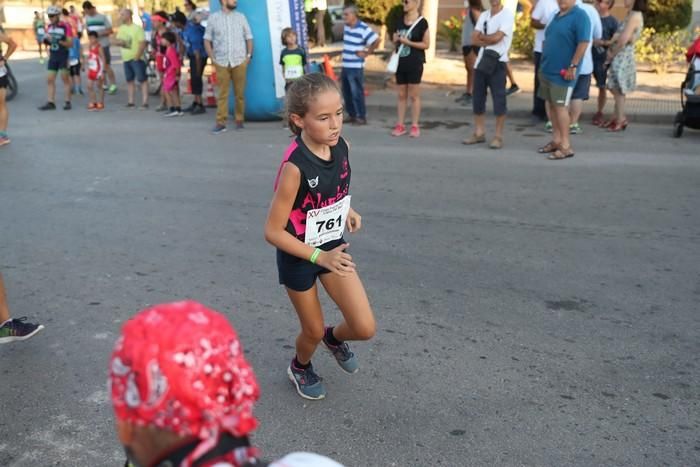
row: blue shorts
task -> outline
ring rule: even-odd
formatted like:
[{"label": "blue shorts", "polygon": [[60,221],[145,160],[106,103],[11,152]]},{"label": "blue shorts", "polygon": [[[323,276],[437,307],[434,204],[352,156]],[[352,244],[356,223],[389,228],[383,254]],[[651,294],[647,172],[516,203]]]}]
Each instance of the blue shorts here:
[{"label": "blue shorts", "polygon": [[605,61],[603,60],[597,61],[599,60],[594,60],[594,68],[593,75],[596,81],[596,86],[600,89],[605,89],[606,85],[608,69],[605,65]]},{"label": "blue shorts", "polygon": [[591,82],[591,73],[586,75],[579,75],[571,97],[572,100],[584,100],[584,101],[589,99],[589,94]]},{"label": "blue shorts", "polygon": [[126,81],[128,82],[132,82],[136,79],[139,83],[143,83],[147,80],[146,71],[146,63],[142,60],[131,60],[123,62]]},{"label": "blue shorts", "polygon": [[[292,290],[299,292],[303,292],[312,288],[315,283],[317,278],[322,274],[330,273],[331,271],[305,260],[288,254],[278,249],[277,252],[277,262],[279,277],[279,283]],[[337,247],[346,241],[342,238],[318,247],[322,250],[329,251]]]}]

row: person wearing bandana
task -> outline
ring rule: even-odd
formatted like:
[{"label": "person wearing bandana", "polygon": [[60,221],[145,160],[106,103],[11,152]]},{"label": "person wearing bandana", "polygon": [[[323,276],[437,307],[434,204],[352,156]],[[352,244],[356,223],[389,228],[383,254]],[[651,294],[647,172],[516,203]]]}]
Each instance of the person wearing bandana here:
[{"label": "person wearing bandana", "polygon": [[192,300],[158,305],[145,309],[125,323],[114,347],[109,366],[109,391],[115,415],[117,433],[128,459],[126,465],[136,467],[248,467],[268,466],[275,467],[343,467],[330,459],[311,453],[293,453],[278,461],[267,463],[259,459],[260,451],[251,445],[249,437],[259,424],[252,411],[260,393],[254,371],[246,360],[236,332],[224,315]]}]

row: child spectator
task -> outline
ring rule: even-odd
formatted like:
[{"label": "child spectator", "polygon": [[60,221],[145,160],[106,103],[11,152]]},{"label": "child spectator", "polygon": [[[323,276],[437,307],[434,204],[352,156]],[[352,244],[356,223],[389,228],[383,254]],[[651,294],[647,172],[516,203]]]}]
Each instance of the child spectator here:
[{"label": "child spectator", "polygon": [[164,117],[176,117],[184,115],[181,109],[179,90],[179,83],[181,64],[181,60],[177,48],[177,39],[175,33],[168,31],[162,34],[161,43],[166,49],[164,64],[163,81],[163,90],[169,110]]},{"label": "child spectator", "polygon": [[80,40],[80,35],[78,27],[78,23],[65,7],[62,10],[63,21],[70,25],[71,32],[72,44],[69,50],[69,71],[72,83],[72,93],[76,94],[85,95],[82,89],[81,76],[81,65],[80,58],[82,55],[82,50]]},{"label": "child spectator", "polygon": [[[152,41],[152,47],[154,51],[155,64],[161,83],[163,82],[164,65],[165,59],[166,48],[162,45],[161,40],[163,34],[168,31],[167,24],[167,13],[163,11],[158,11],[151,18],[155,31]],[[160,96],[161,100],[160,105],[156,109],[157,113],[168,110],[165,98],[165,93],[161,86]]]},{"label": "child spectator", "polygon": [[104,109],[104,72],[105,56],[104,51],[99,41],[99,37],[96,31],[88,31],[89,48],[87,58],[87,64],[88,92],[89,98],[88,111],[100,111]]},{"label": "child spectator", "polygon": [[286,82],[285,91],[290,87],[292,83],[300,78],[305,74],[305,70],[307,63],[306,54],[303,48],[299,47],[297,41],[297,33],[290,27],[283,29],[281,36],[282,44],[286,47],[281,51],[280,62],[284,78]]}]

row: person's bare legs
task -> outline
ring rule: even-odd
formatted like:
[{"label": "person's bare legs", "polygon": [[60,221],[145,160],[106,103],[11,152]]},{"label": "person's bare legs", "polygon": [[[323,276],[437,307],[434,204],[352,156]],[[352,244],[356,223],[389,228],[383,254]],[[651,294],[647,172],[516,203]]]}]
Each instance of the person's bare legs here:
[{"label": "person's bare legs", "polygon": [[88,80],[88,96],[89,104],[92,104],[97,103],[97,98],[95,90],[96,81],[94,80]]},{"label": "person's bare legs", "polygon": [[48,102],[55,103],[56,87],[56,73],[50,71],[47,77],[47,96]]},{"label": "person's bare legs", "polygon": [[474,73],[475,71],[474,69],[477,56],[472,50],[465,59],[467,72],[467,94],[471,96],[473,92]]},{"label": "person's bare legs", "polygon": [[408,96],[411,102],[412,110],[412,126],[418,127],[421,111],[421,105],[420,84],[410,84],[407,86],[408,90]]},{"label": "person's bare legs", "polygon": [[512,69],[512,67],[510,61],[506,63],[506,69],[507,77],[510,83],[510,87],[516,86],[514,87],[518,86],[516,82],[515,83],[514,75]]},{"label": "person's bare legs", "polygon": [[408,102],[408,85],[397,85],[397,124],[404,125]]},{"label": "person's bare legs", "polygon": [[501,115],[496,117],[496,119],[495,138],[499,138],[502,142],[503,136],[506,118],[506,115]]},{"label": "person's bare legs", "polygon": [[0,325],[1,325],[10,319],[10,315],[9,308],[7,304],[6,295],[3,278],[0,272]]},{"label": "person's bare legs", "polygon": [[333,328],[333,336],[340,341],[362,341],[371,339],[376,334],[376,322],[364,287],[356,271],[353,272],[344,277],[333,273],[322,274],[319,277],[327,293],[340,309],[344,319],[341,323]]},{"label": "person's bare legs", "polygon": [[142,100],[142,105],[147,107],[148,103],[148,96],[149,98],[148,89],[148,81],[143,81],[145,82],[140,83],[141,92]]},{"label": "person's bare legs", "polygon": [[110,85],[116,85],[116,81],[115,74],[111,65],[105,64],[105,68],[106,80]]},{"label": "person's bare legs", "polygon": [[72,91],[72,82],[71,78],[69,74],[67,71],[62,73],[62,77],[64,86],[64,98],[65,102],[69,102],[71,101]]},{"label": "person's bare legs", "polygon": [[6,102],[6,88],[0,88],[0,133],[6,134],[9,122],[9,114]]},{"label": "person's bare legs", "polygon": [[300,292],[287,288],[287,292],[298,316],[301,327],[301,331],[296,340],[296,357],[299,362],[305,365],[309,363],[316,349],[323,338],[325,329],[324,324],[324,319],[320,302],[318,298],[318,290],[316,284],[312,288],[306,291]]},{"label": "person's bare legs", "polygon": [[621,91],[615,90],[611,90],[614,97],[615,104],[614,109],[614,119],[618,122],[622,122],[626,120],[625,103],[625,95],[620,92]]},{"label": "person's bare legs", "polygon": [[607,99],[607,92],[606,88],[600,88],[599,86],[598,90],[597,107],[597,112],[602,114],[606,105]]},{"label": "person's bare legs", "polygon": [[485,130],[486,114],[484,113],[482,114],[475,114],[474,117],[475,126],[474,135],[480,137],[485,135]]},{"label": "person's bare legs", "polygon": [[550,107],[551,117],[553,128],[553,136],[552,140],[557,146],[559,148],[563,150],[568,150],[570,146],[569,128],[570,122],[569,112],[566,106],[552,104]]},{"label": "person's bare legs", "polygon": [[583,99],[572,99],[570,103],[569,114],[570,112],[570,125],[574,125],[578,124],[583,108]]},{"label": "person's bare legs", "polygon": [[135,100],[135,82],[133,81],[128,81],[127,84],[127,94],[128,104],[134,104]]}]

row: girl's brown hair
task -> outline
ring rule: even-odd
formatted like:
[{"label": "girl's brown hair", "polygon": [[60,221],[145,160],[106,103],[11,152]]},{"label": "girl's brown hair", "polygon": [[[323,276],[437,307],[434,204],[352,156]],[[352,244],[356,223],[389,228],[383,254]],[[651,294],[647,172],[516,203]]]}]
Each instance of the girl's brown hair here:
[{"label": "girl's brown hair", "polygon": [[326,75],[321,73],[312,73],[305,75],[293,82],[287,91],[286,103],[288,124],[291,131],[297,135],[301,135],[302,129],[296,126],[292,120],[291,115],[294,114],[303,118],[309,110],[310,103],[321,93],[332,90],[341,93],[336,83]]},{"label": "girl's brown hair", "polygon": [[283,46],[287,45],[286,41],[288,36],[292,34],[296,34],[295,30],[291,27],[287,27],[282,30],[281,35],[281,41]]}]

